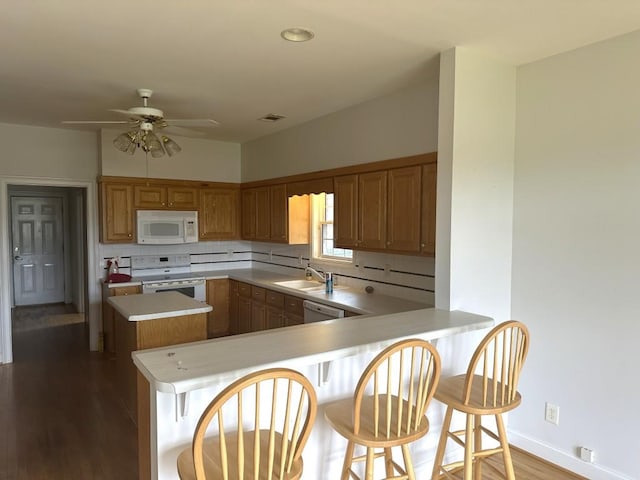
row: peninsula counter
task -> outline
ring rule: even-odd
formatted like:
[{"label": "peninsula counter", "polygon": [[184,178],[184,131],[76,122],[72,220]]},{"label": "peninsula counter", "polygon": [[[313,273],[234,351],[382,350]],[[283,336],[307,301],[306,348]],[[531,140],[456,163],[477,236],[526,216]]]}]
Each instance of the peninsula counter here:
[{"label": "peninsula counter", "polygon": [[[492,318],[458,311],[424,309],[387,315],[354,317],[309,324],[136,352],[132,354],[134,363],[139,370],[138,381],[139,393],[148,391],[149,436],[140,436],[140,478],[176,479],[176,458],[181,450],[190,445],[195,427],[202,412],[215,395],[234,380],[248,373],[265,368],[284,366],[295,369],[306,375],[315,384],[321,409],[304,453],[306,480],[338,478],[344,449],[341,438],[326,425],[322,413],[322,404],[335,399],[351,396],[360,375],[370,360],[383,348],[397,341],[408,338],[420,338],[435,342],[443,361],[443,373],[457,373],[465,368],[472,351],[486,329],[493,325]],[[415,442],[416,472],[426,472],[437,440],[437,433],[429,433],[429,442]],[[429,415],[433,432],[441,422],[441,412],[432,404]]]}]

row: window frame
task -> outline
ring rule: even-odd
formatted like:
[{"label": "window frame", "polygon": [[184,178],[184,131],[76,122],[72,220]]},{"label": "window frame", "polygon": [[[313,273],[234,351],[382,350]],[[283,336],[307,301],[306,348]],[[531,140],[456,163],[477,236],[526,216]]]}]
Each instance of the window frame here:
[{"label": "window frame", "polygon": [[[354,251],[334,246],[334,249],[352,253],[350,257],[324,254],[324,250],[323,225],[335,225],[333,220],[326,221],[326,193],[310,194],[310,230],[310,251],[309,256],[312,262],[346,266],[350,266],[354,264]],[[335,246],[335,237],[333,240]]]}]

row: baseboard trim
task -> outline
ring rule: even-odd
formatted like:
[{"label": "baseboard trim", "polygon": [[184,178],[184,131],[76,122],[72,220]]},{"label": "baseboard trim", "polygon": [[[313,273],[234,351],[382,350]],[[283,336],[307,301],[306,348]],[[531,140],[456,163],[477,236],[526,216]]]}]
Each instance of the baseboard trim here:
[{"label": "baseboard trim", "polygon": [[593,480],[635,480],[630,477],[595,463],[591,464],[583,461],[566,452],[557,449],[543,442],[533,439],[514,430],[508,429],[508,437],[511,444],[534,455],[568,470]]}]

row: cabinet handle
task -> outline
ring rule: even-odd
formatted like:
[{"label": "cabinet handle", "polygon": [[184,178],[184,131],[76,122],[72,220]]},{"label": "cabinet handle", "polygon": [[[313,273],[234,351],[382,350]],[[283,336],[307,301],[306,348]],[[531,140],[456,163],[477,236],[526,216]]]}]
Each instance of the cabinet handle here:
[{"label": "cabinet handle", "polygon": [[423,244],[422,242],[421,247],[424,248],[425,246],[424,242]]},{"label": "cabinet handle", "polygon": [[132,233],[128,233],[128,237],[132,237]]},{"label": "cabinet handle", "polygon": [[388,246],[392,245],[391,244],[391,241],[387,241],[386,244]]}]

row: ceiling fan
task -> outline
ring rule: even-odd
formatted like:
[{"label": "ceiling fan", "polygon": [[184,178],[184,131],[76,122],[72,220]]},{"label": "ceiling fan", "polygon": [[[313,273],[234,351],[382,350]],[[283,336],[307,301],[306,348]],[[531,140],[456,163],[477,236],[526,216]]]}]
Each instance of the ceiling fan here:
[{"label": "ceiling fan", "polygon": [[189,128],[203,127],[207,128],[217,126],[218,122],[211,119],[165,119],[163,111],[149,106],[148,101],[154,91],[147,89],[138,89],[137,92],[144,105],[129,108],[128,110],[114,109],[109,110],[127,116],[128,120],[82,121],[63,121],[62,124],[118,124],[131,126],[132,129],[117,136],[113,142],[116,148],[131,155],[135,153],[136,148],[140,148],[154,157],[161,157],[166,153],[171,156],[181,151],[181,147],[176,142],[165,135],[156,136],[154,129],[167,131],[180,135],[192,136],[202,134]]}]

